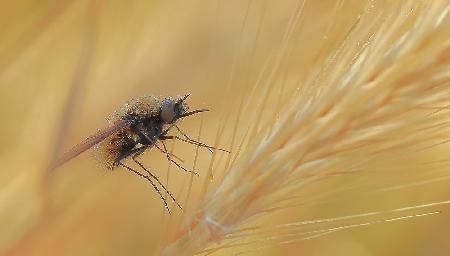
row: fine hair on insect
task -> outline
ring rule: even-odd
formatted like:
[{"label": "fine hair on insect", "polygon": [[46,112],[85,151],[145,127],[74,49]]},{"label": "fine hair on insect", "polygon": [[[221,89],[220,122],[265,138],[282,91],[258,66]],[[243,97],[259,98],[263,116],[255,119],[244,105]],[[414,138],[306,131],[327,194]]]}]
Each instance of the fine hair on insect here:
[{"label": "fine hair on insect", "polygon": [[[181,210],[182,208],[175,198],[156,176],[138,160],[138,157],[151,148],[155,148],[166,156],[168,161],[175,164],[178,168],[191,173],[198,174],[187,169],[174,159],[182,160],[169,152],[165,143],[166,140],[177,140],[205,148],[212,152],[212,150],[217,150],[228,152],[227,150],[210,146],[202,142],[192,139],[177,126],[178,121],[198,113],[209,111],[208,109],[197,109],[190,112],[186,100],[190,94],[186,95],[173,98],[171,97],[158,97],[151,95],[145,95],[131,100],[117,110],[108,118],[109,126],[99,131],[75,146],[64,154],[57,161],[54,167],[60,166],[93,146],[98,159],[107,169],[112,170],[117,167],[121,167],[142,178],[148,181],[158,194],[169,214],[171,213],[169,207],[158,186],[162,188],[176,204]],[[143,171],[138,171],[125,163],[126,159],[131,159]],[[181,136],[167,134],[174,128]]]}]

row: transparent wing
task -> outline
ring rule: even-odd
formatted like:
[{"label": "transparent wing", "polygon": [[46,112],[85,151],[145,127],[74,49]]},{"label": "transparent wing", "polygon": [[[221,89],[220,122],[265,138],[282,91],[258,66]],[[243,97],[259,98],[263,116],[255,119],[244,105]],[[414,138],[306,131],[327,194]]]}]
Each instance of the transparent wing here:
[{"label": "transparent wing", "polygon": [[89,137],[66,152],[58,159],[53,167],[55,168],[65,163],[70,160],[99,143],[108,137],[113,134],[121,131],[130,126],[130,121],[119,121],[113,125],[99,131],[95,134]]}]

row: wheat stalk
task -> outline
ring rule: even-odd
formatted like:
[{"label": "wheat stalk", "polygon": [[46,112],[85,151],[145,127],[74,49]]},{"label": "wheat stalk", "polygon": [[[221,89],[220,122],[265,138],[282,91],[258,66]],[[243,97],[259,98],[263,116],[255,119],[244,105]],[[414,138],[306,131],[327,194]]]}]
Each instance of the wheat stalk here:
[{"label": "wheat stalk", "polygon": [[[410,148],[423,142],[441,142],[448,138],[448,118],[444,107],[449,103],[450,75],[450,25],[448,16],[449,6],[445,1],[404,1],[399,4],[387,5],[381,15],[373,15],[370,3],[328,59],[317,66],[298,91],[291,89],[289,100],[279,118],[273,113],[268,100],[281,74],[280,66],[287,58],[286,50],[293,42],[291,36],[301,15],[301,3],[294,14],[282,45],[271,62],[269,72],[255,87],[260,99],[256,108],[265,113],[264,117],[256,114],[252,120],[239,158],[228,168],[227,173],[215,188],[207,194],[198,207],[189,224],[164,251],[162,255],[191,255],[203,251],[214,242],[219,242],[273,207],[290,195],[335,172],[344,171],[349,167],[403,148]],[[438,108],[432,115],[423,108]]]}]

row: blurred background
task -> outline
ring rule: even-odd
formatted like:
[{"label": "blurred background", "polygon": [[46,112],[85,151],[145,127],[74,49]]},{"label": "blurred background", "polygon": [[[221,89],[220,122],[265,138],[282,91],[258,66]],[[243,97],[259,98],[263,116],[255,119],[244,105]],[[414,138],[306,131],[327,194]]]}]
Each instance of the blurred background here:
[{"label": "blurred background", "polygon": [[[190,93],[189,104],[191,108],[209,108],[210,112],[186,120],[180,125],[185,132],[196,138],[201,131],[201,141],[224,148],[230,148],[230,136],[243,90],[255,83],[267,60],[278,50],[294,8],[301,6],[303,14],[291,40],[295,42],[283,67],[286,86],[295,87],[308,77],[312,65],[321,62],[355,22],[359,14],[370,4],[373,15],[380,14],[385,6],[399,1],[298,1],[294,0],[132,1],[85,1],[81,0],[41,1],[4,1],[0,13],[0,115],[2,119],[0,130],[0,227],[0,253],[7,255],[151,255],[169,243],[195,204],[205,179],[214,188],[214,178],[206,177],[212,156],[208,151],[178,142],[169,145],[184,161],[183,165],[198,172],[198,178],[171,166],[158,151],[150,151],[141,158],[160,177],[185,208],[184,213],[171,204],[172,216],[167,215],[158,194],[144,181],[120,168],[109,172],[93,158],[90,150],[50,174],[47,169],[55,157],[98,130],[107,126],[106,117],[129,99],[146,94],[173,96]],[[262,223],[278,223],[329,218],[450,200],[447,187],[450,170],[448,163],[449,147],[444,144],[407,159],[394,157],[362,174],[328,180],[302,193],[302,205],[258,221]],[[443,211],[436,215],[393,222],[384,222],[333,233],[327,236],[293,242],[286,245],[257,243],[241,248],[233,248],[218,252],[213,255],[233,255],[242,251],[253,255],[448,255],[450,246],[447,242],[450,222],[449,207],[444,205],[427,211]],[[402,215],[388,213],[355,222],[362,223],[421,213],[412,211]],[[225,155],[218,152],[213,166],[217,176],[224,169]],[[338,227],[349,223],[327,223],[325,228]],[[280,107],[287,96],[280,89]],[[309,230],[321,230],[322,226],[314,225]]]}]

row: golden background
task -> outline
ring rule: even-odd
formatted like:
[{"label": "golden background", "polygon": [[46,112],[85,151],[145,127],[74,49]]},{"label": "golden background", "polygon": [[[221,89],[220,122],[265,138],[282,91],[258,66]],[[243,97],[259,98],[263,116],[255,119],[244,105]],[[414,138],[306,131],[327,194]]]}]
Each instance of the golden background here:
[{"label": "golden background", "polygon": [[[292,11],[300,2],[292,0],[206,1],[69,1],[3,1],[0,13],[0,115],[2,119],[0,130],[1,151],[0,194],[0,253],[7,255],[151,255],[171,239],[166,228],[168,218],[179,219],[183,213],[171,204],[172,217],[166,213],[159,197],[148,184],[123,170],[109,172],[93,159],[91,151],[86,152],[47,176],[47,167],[54,157],[107,125],[105,117],[130,98],[146,94],[175,96],[190,93],[189,104],[191,108],[209,108],[211,112],[190,118],[181,124],[186,133],[196,137],[202,122],[201,140],[228,149],[231,138],[226,135],[232,126],[241,92],[254,83],[267,58],[277,50],[285,32]],[[326,182],[303,193],[305,205],[262,219],[259,223],[275,223],[336,217],[448,200],[448,145],[417,154],[416,159],[393,159],[390,166],[375,166],[370,174]],[[220,251],[214,255],[231,255],[246,250],[251,255],[448,255],[450,248],[448,242],[450,219],[449,206],[438,207],[441,214],[409,220],[374,224],[286,245],[269,244],[260,248],[260,244]],[[301,23],[291,39],[297,43],[290,51],[288,64],[282,67],[290,86],[296,86],[296,81],[308,76],[310,64],[322,60],[329,49],[320,48],[324,41],[331,45],[350,28],[367,1],[306,1]],[[190,175],[172,166],[168,186],[189,212],[191,205],[184,202]],[[143,161],[166,182],[168,163],[158,152],[153,151],[142,156]],[[192,187],[196,190],[206,178],[211,153],[201,148],[196,169],[200,176],[193,179]],[[196,154],[196,147],[175,142],[175,153],[183,159],[186,167],[191,168]],[[232,113],[224,136],[215,143],[219,123],[227,112]],[[387,192],[378,190],[423,181],[430,182]],[[389,1],[374,1],[374,12],[381,10]],[[50,213],[44,213],[41,206],[50,203]],[[336,192],[322,197],[317,195],[323,190]],[[391,219],[392,215],[382,213],[380,219]],[[424,163],[444,158],[436,165]],[[328,223],[327,228],[343,225]],[[311,230],[323,228],[317,224]],[[355,192],[350,189],[354,186],[359,187]]]}]

